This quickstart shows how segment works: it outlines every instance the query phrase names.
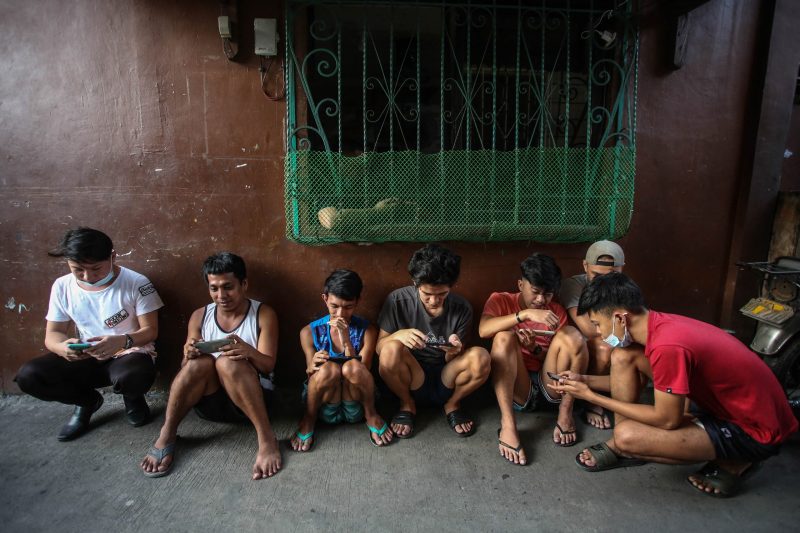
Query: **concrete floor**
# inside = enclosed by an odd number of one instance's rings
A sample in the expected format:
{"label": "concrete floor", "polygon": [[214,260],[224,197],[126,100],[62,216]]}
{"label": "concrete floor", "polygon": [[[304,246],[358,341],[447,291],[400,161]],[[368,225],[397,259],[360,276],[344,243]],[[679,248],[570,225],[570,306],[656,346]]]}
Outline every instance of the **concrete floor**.
{"label": "concrete floor", "polygon": [[[312,453],[294,454],[282,441],[284,468],[275,478],[254,482],[248,479],[255,452],[255,433],[251,426],[207,423],[191,412],[181,427],[175,468],[167,478],[150,479],[143,476],[137,465],[155,437],[163,419],[164,395],[149,398],[157,420],[139,429],[125,423],[120,397],[107,394],[105,404],[93,419],[93,430],[76,441],[62,444],[54,438],[72,410],[66,405],[44,403],[25,396],[0,397],[0,530],[7,532],[136,531],[364,531],[648,531],[798,531],[800,527],[800,439],[796,434],[735,499],[719,500],[699,494],[684,479],[696,467],[652,465],[593,474],[581,471],[573,463],[579,447],[560,449],[549,440],[555,416],[552,412],[522,415],[519,422],[532,465],[521,467],[508,464],[496,453],[497,408],[487,401],[482,408],[467,405],[477,416],[479,431],[469,439],[456,438],[437,411],[421,411],[415,437],[382,449],[370,446],[364,425],[317,429],[318,441]],[[298,411],[274,409],[273,422],[279,438],[287,439],[295,427]],[[578,423],[580,444],[599,442],[606,433]]]}

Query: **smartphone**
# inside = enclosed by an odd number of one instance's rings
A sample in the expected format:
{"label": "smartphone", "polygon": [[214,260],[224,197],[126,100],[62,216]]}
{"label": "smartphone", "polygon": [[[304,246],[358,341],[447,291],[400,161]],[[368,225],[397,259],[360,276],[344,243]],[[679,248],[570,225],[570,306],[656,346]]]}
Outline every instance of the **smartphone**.
{"label": "smartphone", "polygon": [[534,329],[532,330],[536,335],[541,336],[549,336],[549,337],[553,336],[557,333],[556,332],[551,330],[542,330]]}
{"label": "smartphone", "polygon": [[547,371],[549,372],[546,372],[548,376],[549,377],[553,380],[558,381],[563,378],[563,376]]}
{"label": "smartphone", "polygon": [[436,348],[445,347],[449,348],[454,346],[452,343],[448,342],[441,343],[439,342],[425,342],[426,346]]}
{"label": "smartphone", "polygon": [[67,343],[67,348],[73,351],[78,352],[91,348],[93,345],[89,343],[69,343],[68,345]]}
{"label": "smartphone", "polygon": [[328,361],[330,361],[338,363],[343,363],[349,360],[355,359],[356,360],[361,361],[362,357],[359,355],[348,357],[341,355],[343,356],[329,356]]}
{"label": "smartphone", "polygon": [[207,341],[203,341],[195,343],[194,347],[203,353],[211,354],[218,351],[223,346],[234,343],[233,339],[229,339],[219,339]]}

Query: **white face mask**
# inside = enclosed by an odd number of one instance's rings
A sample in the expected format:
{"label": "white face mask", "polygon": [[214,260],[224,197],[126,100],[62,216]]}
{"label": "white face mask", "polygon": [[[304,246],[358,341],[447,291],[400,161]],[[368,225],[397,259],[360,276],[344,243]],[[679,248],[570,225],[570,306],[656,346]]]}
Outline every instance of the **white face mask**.
{"label": "white face mask", "polygon": [[603,339],[604,342],[613,348],[617,348],[618,347],[623,348],[629,346],[633,341],[627,328],[626,324],[623,323],[624,331],[622,340],[615,335],[615,323],[612,317],[612,331],[610,335]]}
{"label": "white face mask", "polygon": [[89,287],[95,287],[102,286],[106,284],[112,280],[114,276],[114,269],[112,261],[109,273],[101,279],[95,282],[91,282],[80,280],[77,281],[83,285]]}

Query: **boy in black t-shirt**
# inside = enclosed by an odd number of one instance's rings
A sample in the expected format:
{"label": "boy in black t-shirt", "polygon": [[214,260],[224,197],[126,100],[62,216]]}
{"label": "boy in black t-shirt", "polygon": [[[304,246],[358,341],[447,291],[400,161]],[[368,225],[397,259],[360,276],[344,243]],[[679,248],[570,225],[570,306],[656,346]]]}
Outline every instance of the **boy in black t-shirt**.
{"label": "boy in black t-shirt", "polygon": [[475,433],[474,421],[459,409],[460,401],[473,392],[488,378],[490,370],[490,357],[488,351],[481,347],[465,348],[471,328],[472,308],[464,298],[450,292],[460,273],[460,257],[449,250],[434,244],[429,244],[414,253],[408,266],[413,285],[395,290],[387,297],[378,320],[380,329],[377,347],[380,374],[386,384],[400,400],[400,408],[391,422],[392,431],[400,438],[412,437],[417,403],[442,405],[449,425],[458,436],[466,437]]}

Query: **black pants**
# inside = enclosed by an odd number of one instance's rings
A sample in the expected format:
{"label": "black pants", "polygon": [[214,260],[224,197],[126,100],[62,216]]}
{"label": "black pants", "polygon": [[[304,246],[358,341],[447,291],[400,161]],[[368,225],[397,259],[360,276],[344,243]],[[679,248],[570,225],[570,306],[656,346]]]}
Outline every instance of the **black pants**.
{"label": "black pants", "polygon": [[137,396],[146,393],[154,382],[156,373],[153,361],[149,354],[142,352],[134,352],[117,358],[101,361],[92,358],[71,362],[52,353],[35,358],[21,367],[14,379],[22,391],[44,401],[54,401],[73,405],[90,406],[96,402],[98,393],[94,389],[111,385],[114,392],[126,396]]}

